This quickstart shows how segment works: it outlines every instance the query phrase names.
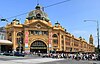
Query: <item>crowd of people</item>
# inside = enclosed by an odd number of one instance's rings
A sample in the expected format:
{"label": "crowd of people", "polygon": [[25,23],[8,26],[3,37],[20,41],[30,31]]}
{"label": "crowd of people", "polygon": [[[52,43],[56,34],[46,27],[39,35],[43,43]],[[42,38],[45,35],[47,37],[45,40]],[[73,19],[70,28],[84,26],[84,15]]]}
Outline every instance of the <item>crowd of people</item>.
{"label": "crowd of people", "polygon": [[38,53],[38,56],[40,56],[44,58],[44,57],[53,58],[58,58],[56,59],[63,58],[70,59],[74,60],[72,59],[79,60],[100,60],[100,55],[98,54],[88,54],[84,53],[86,54],[78,53],[71,54],[69,53],[52,53],[54,54],[50,53],[46,54]]}

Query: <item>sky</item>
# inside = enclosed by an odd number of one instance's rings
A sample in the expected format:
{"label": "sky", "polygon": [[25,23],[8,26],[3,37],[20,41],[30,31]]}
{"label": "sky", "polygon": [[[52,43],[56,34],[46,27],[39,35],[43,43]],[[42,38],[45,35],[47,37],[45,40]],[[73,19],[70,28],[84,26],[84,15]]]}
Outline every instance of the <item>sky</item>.
{"label": "sky", "polygon": [[[53,26],[54,24],[54,23],[58,21],[61,25],[62,26],[67,29],[68,32],[74,35],[74,37],[79,38],[80,36],[86,40],[88,42],[89,42],[89,38],[90,34],[92,34],[94,39],[94,45],[97,46],[97,23],[92,21],[83,22],[85,21],[83,20],[94,20],[99,22],[100,20],[100,0],[72,0],[68,1],[64,3],[49,7],[44,9],[44,11],[48,14],[48,18],[49,17],[52,24]],[[0,0],[0,18],[8,18],[6,19],[10,22],[14,19],[19,19],[21,23],[24,23],[26,17],[28,13],[20,16],[14,17],[12,16],[14,16],[24,13],[29,12],[35,9],[35,7],[37,4],[37,0]],[[49,5],[63,1],[66,1],[64,0],[38,0],[39,4],[44,7]],[[6,26],[7,22],[1,22],[0,20],[0,27],[5,26]],[[9,18],[12,17],[13,17],[13,18]]]}

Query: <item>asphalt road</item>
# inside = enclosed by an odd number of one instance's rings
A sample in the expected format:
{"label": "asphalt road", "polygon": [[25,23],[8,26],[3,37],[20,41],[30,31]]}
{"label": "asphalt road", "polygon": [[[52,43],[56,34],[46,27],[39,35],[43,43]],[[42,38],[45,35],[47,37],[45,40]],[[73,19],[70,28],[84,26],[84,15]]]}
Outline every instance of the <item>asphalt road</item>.
{"label": "asphalt road", "polygon": [[47,58],[43,58],[36,56],[27,56],[23,57],[9,56],[0,56],[0,64],[100,64],[100,61],[92,61],[82,60],[76,61],[78,60],[66,59],[57,59]]}

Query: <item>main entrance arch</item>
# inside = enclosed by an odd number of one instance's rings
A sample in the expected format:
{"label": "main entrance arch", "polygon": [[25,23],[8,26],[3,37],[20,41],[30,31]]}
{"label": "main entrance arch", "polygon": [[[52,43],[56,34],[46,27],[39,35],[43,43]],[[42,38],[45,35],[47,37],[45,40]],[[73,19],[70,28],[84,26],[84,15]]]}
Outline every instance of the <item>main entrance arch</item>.
{"label": "main entrance arch", "polygon": [[40,53],[38,52],[43,53],[47,53],[47,47],[45,43],[43,41],[37,40],[38,41],[34,41],[31,45],[30,48],[30,52],[33,52]]}

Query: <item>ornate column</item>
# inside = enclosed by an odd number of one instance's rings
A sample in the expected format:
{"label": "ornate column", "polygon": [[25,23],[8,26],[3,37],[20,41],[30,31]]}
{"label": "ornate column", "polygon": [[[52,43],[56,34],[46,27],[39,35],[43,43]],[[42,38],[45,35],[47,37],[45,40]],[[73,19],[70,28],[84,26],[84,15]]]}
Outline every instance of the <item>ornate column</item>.
{"label": "ornate column", "polygon": [[48,41],[47,52],[50,52],[48,51],[53,50],[52,40],[53,38],[52,39],[53,31],[49,29],[48,32]]}
{"label": "ornate column", "polygon": [[65,35],[63,36],[64,38],[64,51],[66,51],[66,44],[65,39]]}
{"label": "ornate column", "polygon": [[62,51],[62,44],[61,41],[62,43],[61,34],[59,34],[59,35],[59,46],[60,50],[58,51]]}
{"label": "ornate column", "polygon": [[12,35],[12,39],[13,47],[13,51],[16,51],[16,31],[14,29],[13,34],[11,31]]}

